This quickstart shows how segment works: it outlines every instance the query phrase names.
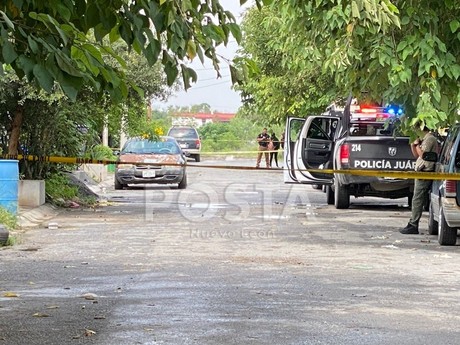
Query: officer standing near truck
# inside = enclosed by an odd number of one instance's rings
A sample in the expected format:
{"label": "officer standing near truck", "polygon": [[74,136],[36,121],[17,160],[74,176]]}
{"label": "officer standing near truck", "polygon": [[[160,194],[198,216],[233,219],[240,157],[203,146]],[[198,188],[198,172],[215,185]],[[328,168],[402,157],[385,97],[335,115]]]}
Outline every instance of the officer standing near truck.
{"label": "officer standing near truck", "polygon": [[270,168],[268,145],[270,141],[270,136],[267,132],[267,128],[263,128],[263,131],[257,137],[257,141],[259,146],[258,149],[258,153],[256,165],[256,168],[259,168],[262,156],[263,155],[265,156],[266,168]]}
{"label": "officer standing near truck", "polygon": [[[425,205],[428,197],[432,182],[431,180],[424,180],[416,179],[414,182],[414,189],[412,201],[412,213],[411,218],[407,226],[399,231],[402,234],[419,234],[419,230],[418,228],[420,219],[422,215],[424,205]],[[423,138],[421,139],[416,139],[411,145],[411,149],[412,153],[416,159],[415,171],[422,172],[433,172],[435,167],[435,162],[424,161],[422,157],[424,152],[438,152],[438,144],[436,138],[424,124],[420,124],[420,128]]]}

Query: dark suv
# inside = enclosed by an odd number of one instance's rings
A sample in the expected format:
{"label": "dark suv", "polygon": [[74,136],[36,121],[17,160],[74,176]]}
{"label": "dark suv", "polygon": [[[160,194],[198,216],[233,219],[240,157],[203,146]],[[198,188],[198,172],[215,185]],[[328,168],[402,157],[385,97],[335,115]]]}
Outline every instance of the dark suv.
{"label": "dark suv", "polygon": [[[460,226],[460,181],[452,180],[434,180],[432,186],[430,197],[429,220],[429,233],[433,235],[438,234],[438,242],[442,245],[455,245],[457,238],[457,230]],[[449,129],[449,133],[442,147],[436,166],[436,172],[443,173],[460,173],[460,123]]]}
{"label": "dark suv", "polygon": [[194,127],[188,126],[172,126],[169,130],[167,135],[175,138],[178,143],[187,156],[194,158],[196,162],[200,162],[201,158],[200,156],[201,148],[201,141],[199,135],[197,131]]}

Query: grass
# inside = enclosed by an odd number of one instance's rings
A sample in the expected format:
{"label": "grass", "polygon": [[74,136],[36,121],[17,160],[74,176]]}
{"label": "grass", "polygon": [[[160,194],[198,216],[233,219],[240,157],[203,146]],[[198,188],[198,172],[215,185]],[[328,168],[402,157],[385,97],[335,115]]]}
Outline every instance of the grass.
{"label": "grass", "polygon": [[82,206],[87,207],[93,206],[97,203],[97,199],[95,197],[81,194],[78,187],[72,184],[68,177],[61,173],[55,173],[48,178],[45,183],[46,195],[49,202],[59,207],[64,207],[68,206],[70,202],[75,202]]}
{"label": "grass", "polygon": [[9,230],[15,229],[17,226],[17,217],[13,214],[2,207],[0,207],[0,224],[2,224]]}
{"label": "grass", "polygon": [[[7,230],[12,230],[16,228],[17,226],[17,217],[13,214],[2,207],[0,207],[0,224],[3,224]],[[14,245],[17,241],[17,240],[13,235],[12,237],[11,232],[5,245],[6,246],[10,246]]]}
{"label": "grass", "polygon": [[69,179],[64,175],[60,173],[55,173],[47,179],[45,184],[46,194],[49,198],[50,202],[54,203],[61,199],[62,200],[75,200],[78,196],[78,188],[71,185]]}

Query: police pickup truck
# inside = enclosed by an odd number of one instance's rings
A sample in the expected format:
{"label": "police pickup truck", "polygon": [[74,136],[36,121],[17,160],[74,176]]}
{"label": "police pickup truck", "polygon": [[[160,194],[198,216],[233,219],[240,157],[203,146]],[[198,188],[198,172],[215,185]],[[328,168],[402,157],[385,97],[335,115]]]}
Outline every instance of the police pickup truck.
{"label": "police pickup truck", "polygon": [[285,137],[284,166],[284,182],[321,185],[326,188],[327,204],[334,204],[337,209],[344,209],[350,206],[350,196],[361,197],[370,196],[394,199],[398,198],[407,197],[410,205],[413,192],[413,180],[353,175],[345,173],[330,174],[319,171],[324,169],[347,170],[391,170],[403,171],[414,170],[415,160],[411,152],[408,137],[398,135],[396,125],[402,112],[400,108],[394,107],[357,106],[348,101],[344,108],[330,106],[325,113],[319,116],[309,116],[305,118],[299,118],[289,117],[286,124]]}

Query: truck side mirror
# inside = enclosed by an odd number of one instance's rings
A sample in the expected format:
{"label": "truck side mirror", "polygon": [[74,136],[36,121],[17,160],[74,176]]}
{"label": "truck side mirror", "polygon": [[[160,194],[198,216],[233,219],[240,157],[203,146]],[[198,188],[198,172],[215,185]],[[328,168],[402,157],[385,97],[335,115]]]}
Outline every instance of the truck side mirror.
{"label": "truck side mirror", "polygon": [[438,158],[438,156],[436,152],[424,152],[422,156],[422,159],[429,162],[437,162]]}

